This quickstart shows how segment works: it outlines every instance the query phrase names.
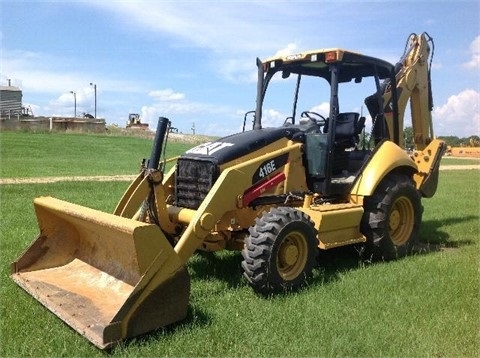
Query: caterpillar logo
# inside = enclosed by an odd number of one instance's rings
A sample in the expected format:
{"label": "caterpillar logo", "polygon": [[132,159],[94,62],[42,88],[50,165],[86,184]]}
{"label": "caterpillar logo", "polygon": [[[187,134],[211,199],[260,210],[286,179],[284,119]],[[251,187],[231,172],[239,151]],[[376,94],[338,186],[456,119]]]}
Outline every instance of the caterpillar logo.
{"label": "caterpillar logo", "polygon": [[211,155],[225,148],[230,147],[234,145],[233,143],[223,142],[207,142],[191,149],[186,152],[186,153],[193,154],[198,154]]}

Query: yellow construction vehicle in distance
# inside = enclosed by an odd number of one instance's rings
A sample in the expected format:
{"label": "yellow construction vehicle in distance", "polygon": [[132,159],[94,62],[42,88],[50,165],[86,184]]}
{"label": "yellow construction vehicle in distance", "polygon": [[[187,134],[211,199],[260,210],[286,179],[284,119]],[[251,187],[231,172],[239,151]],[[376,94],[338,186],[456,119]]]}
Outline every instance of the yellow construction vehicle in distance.
{"label": "yellow construction vehicle in distance", "polygon": [[[12,265],[12,279],[46,307],[98,347],[107,348],[124,339],[142,334],[184,319],[189,305],[190,281],[186,264],[196,251],[240,250],[243,257],[242,266],[246,282],[262,296],[299,289],[311,276],[318,251],[346,245],[362,244],[368,254],[383,259],[392,259],[409,253],[416,241],[422,218],[421,198],[434,196],[437,187],[439,164],[446,145],[434,137],[431,117],[432,101],[430,74],[432,40],[427,33],[409,35],[402,59],[395,65],[380,59],[337,48],[316,50],[257,61],[258,75],[257,97],[252,129],[192,148],[177,159],[174,167],[165,174],[164,149],[167,143],[170,121],[162,116],[159,120],[150,158],[119,201],[114,213],[106,213],[49,197],[35,198],[34,205],[40,229],[40,235]],[[402,148],[404,112],[410,102],[415,142],[414,154],[409,154]],[[278,126],[263,126],[272,119],[262,114],[273,108],[284,118]],[[314,108],[322,101],[328,103],[328,113],[321,114]],[[359,109],[365,104],[369,112],[370,126]],[[371,145],[359,138],[372,137]],[[370,135],[365,135],[365,127],[370,128]]]}

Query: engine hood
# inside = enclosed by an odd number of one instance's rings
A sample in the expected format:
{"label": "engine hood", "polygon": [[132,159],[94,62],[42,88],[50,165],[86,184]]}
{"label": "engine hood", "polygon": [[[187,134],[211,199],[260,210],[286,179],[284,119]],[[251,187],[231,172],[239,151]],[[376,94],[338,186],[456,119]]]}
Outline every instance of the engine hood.
{"label": "engine hood", "polygon": [[195,147],[187,151],[181,158],[190,159],[201,159],[213,161],[220,165],[243,156],[268,145],[282,138],[292,139],[295,134],[302,130],[296,126],[288,126],[290,127],[270,128],[266,128],[239,133],[228,136],[212,142],[208,142]]}

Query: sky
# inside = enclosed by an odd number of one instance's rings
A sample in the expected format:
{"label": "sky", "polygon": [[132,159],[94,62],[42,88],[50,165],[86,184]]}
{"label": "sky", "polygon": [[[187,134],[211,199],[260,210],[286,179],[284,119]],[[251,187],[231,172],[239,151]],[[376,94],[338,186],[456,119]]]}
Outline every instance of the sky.
{"label": "sky", "polygon": [[[264,59],[279,53],[295,53],[318,48],[341,47],[396,63],[402,54],[409,34],[427,32],[434,40],[435,48],[432,69],[432,80],[434,104],[433,118],[436,135],[466,137],[480,134],[480,1],[442,0],[364,1],[345,0],[327,1],[246,1],[240,0],[204,1],[116,1],[110,0],[44,1],[0,0],[0,85],[6,86],[9,81],[23,90],[23,106],[30,106],[35,116],[74,116],[74,91],[77,114],[88,113],[94,114],[95,92],[92,84],[96,85],[97,117],[105,118],[106,123],[125,127],[129,113],[139,113],[142,121],[154,129],[159,116],[168,117],[179,132],[223,136],[241,131],[245,112],[255,109],[256,85],[256,58]],[[319,98],[315,108],[320,108],[329,98]]]}

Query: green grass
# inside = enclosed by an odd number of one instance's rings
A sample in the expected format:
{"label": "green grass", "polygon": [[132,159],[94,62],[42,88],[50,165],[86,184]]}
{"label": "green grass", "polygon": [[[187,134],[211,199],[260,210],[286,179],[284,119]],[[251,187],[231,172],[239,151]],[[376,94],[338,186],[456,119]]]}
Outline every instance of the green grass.
{"label": "green grass", "polygon": [[[410,356],[479,356],[479,304],[478,264],[479,236],[478,171],[443,172],[438,194],[432,199],[424,201],[425,211],[421,237],[423,242],[436,245],[442,250],[409,257],[395,262],[370,264],[361,263],[353,249],[338,249],[324,254],[310,286],[301,292],[271,299],[264,299],[254,294],[241,277],[239,253],[226,252],[209,257],[197,255],[189,261],[188,267],[192,280],[191,300],[187,320],[172,327],[129,341],[114,349],[112,354],[122,356]],[[2,311],[0,356],[99,356],[103,354],[18,288],[8,277],[8,266],[36,236],[36,221],[30,200],[37,195],[50,195],[110,212],[128,183],[85,182],[29,185],[2,185],[2,206],[1,273]],[[460,180],[463,190],[451,190]]]}
{"label": "green grass", "polygon": [[441,161],[441,165],[476,165],[480,164],[480,158],[472,158],[468,157],[462,158],[456,157],[444,156]]}
{"label": "green grass", "polygon": [[[138,173],[142,158],[150,158],[153,140],[144,138],[128,136],[90,135],[71,133],[0,132],[0,178],[25,178],[45,176],[76,176],[134,174]],[[190,144],[169,142],[166,153],[167,158],[179,155],[194,145]]]}
{"label": "green grass", "polygon": [[[187,263],[193,286],[187,320],[170,327],[123,343],[110,353],[115,356],[179,356],[186,357],[209,356],[262,356],[275,357],[280,356],[443,357],[478,357],[480,353],[479,271],[480,227],[480,170],[442,171],[437,195],[422,202],[425,208],[420,236],[422,242],[430,245],[430,251],[393,262],[361,263],[354,248],[342,248],[322,253],[311,284],[300,292],[268,299],[255,295],[241,275],[241,258],[238,252],[224,252],[213,255],[196,255]],[[63,182],[52,184],[0,185],[0,259],[1,264],[0,357],[49,356],[106,356],[53,315],[9,279],[9,266],[36,236],[38,230],[32,202],[35,196],[50,195],[72,202],[111,212],[129,183],[123,182]]]}

